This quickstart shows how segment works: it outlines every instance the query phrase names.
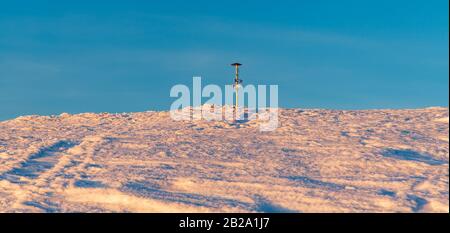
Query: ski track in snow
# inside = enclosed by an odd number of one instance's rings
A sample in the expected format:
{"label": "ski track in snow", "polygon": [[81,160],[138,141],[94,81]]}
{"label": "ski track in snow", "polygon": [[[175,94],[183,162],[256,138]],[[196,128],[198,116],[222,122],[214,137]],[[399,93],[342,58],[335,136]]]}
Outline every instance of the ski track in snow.
{"label": "ski track in snow", "polygon": [[151,112],[112,114],[106,113],[62,114],[58,116],[25,116],[0,123],[0,212],[449,212],[449,123],[448,108],[428,108],[411,110],[367,110],[353,111],[306,109],[279,109],[279,128],[272,132],[259,132],[258,119],[233,123],[222,121],[172,121],[168,112]]}

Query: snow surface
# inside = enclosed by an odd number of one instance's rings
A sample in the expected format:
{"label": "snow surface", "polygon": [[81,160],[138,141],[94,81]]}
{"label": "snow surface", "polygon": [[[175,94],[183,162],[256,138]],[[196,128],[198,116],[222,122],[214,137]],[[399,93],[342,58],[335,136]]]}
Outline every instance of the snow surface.
{"label": "snow surface", "polygon": [[62,114],[58,116],[26,116],[0,123],[0,212],[7,212],[379,212],[449,212],[449,116],[447,108],[427,108],[414,110],[372,110],[350,111],[307,109],[279,109],[279,128],[271,132],[259,132],[258,119],[237,123],[218,121],[172,121],[168,112],[150,112],[115,114]]}

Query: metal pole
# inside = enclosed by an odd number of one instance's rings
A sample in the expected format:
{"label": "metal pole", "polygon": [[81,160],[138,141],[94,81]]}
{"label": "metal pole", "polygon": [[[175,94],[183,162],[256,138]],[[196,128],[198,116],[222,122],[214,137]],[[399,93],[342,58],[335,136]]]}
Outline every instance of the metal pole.
{"label": "metal pole", "polygon": [[239,69],[238,67],[240,66],[236,65],[235,68],[236,66],[236,70],[235,85],[235,91],[236,95],[235,99],[236,97],[235,102],[236,100],[235,107],[236,111],[238,108],[238,91],[239,85],[238,87],[239,83]]}
{"label": "metal pole", "polygon": [[235,100],[235,111],[237,110],[238,106],[238,101],[239,99],[238,94],[239,84],[243,81],[239,79],[239,66],[243,65],[239,63],[233,63],[232,66],[235,66],[235,81],[234,79],[235,91],[236,95]]}

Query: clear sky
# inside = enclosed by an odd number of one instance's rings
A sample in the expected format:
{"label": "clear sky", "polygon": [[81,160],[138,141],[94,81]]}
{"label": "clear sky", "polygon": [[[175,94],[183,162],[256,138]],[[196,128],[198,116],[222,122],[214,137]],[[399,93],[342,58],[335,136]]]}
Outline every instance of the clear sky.
{"label": "clear sky", "polygon": [[202,76],[204,83],[231,84],[234,70],[229,64],[237,61],[244,64],[241,76],[246,84],[279,84],[279,106],[286,107],[350,109],[389,108],[414,108],[432,106],[448,106],[449,86],[449,17],[447,0],[397,1],[370,0],[364,1],[232,1],[111,1],[3,1],[0,5],[0,120],[27,114],[49,114],[89,112],[120,112],[168,109],[173,101],[169,96],[170,88],[176,84],[191,84],[193,76]]}

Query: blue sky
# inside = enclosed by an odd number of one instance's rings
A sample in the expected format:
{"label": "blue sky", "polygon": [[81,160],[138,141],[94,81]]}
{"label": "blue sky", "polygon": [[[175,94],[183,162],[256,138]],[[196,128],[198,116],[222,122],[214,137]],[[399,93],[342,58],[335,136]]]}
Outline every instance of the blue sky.
{"label": "blue sky", "polygon": [[191,84],[193,76],[202,76],[205,84],[212,83],[221,85],[230,84],[233,79],[233,69],[228,64],[238,61],[244,64],[241,76],[246,84],[279,84],[279,106],[287,107],[351,109],[390,108],[414,108],[430,106],[448,106],[449,62],[448,1],[330,1],[220,1],[108,1],[1,1],[0,6],[0,120],[28,114],[49,114],[89,112],[120,112],[168,109],[174,99],[169,97],[170,88],[176,84]]}

